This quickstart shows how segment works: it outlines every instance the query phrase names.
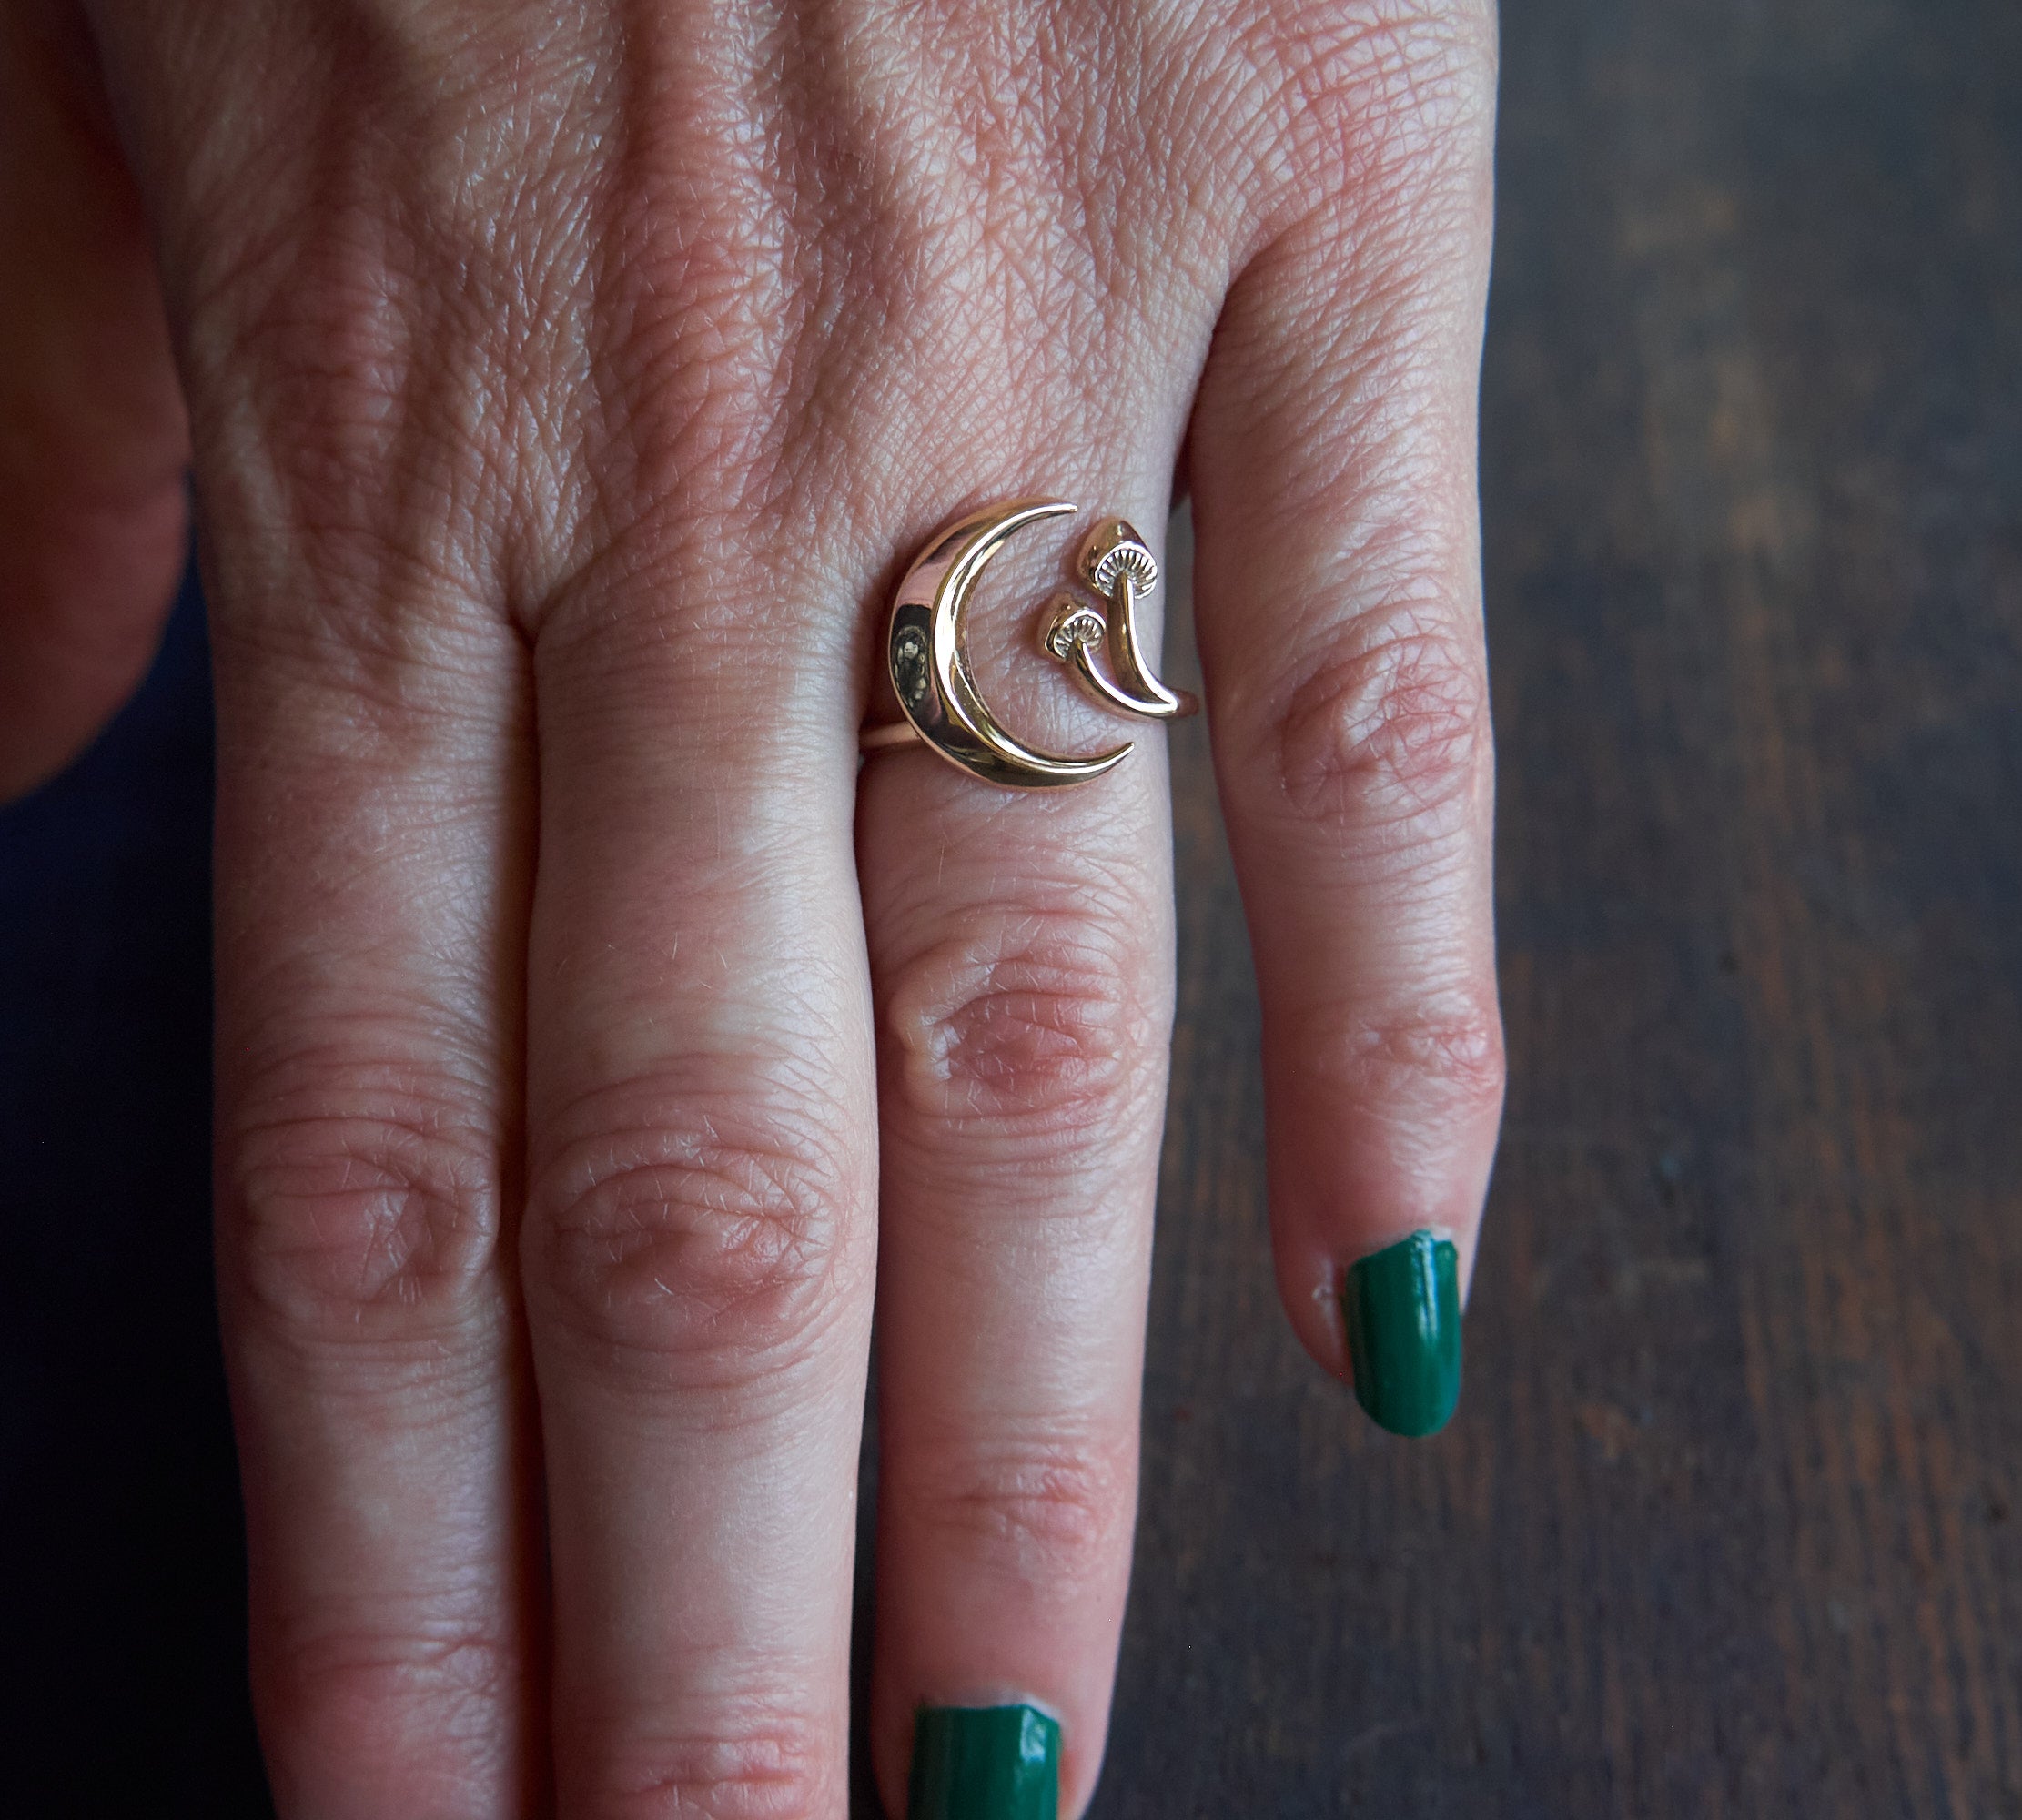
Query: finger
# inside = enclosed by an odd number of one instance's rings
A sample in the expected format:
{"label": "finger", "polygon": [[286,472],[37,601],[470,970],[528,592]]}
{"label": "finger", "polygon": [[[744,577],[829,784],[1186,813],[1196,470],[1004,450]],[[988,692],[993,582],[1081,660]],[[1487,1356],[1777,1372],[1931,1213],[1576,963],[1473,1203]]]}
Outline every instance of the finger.
{"label": "finger", "polygon": [[785,633],[745,600],[720,612],[723,571],[776,578],[781,600],[795,597],[791,561],[753,549],[704,569],[682,556],[636,561],[622,602],[586,590],[555,606],[538,640],[542,842],[531,963],[530,1195],[524,1260],[543,1420],[555,1592],[558,1785],[565,1815],[841,1814],[845,1792],[850,1566],[874,1267],[874,1117],[865,974],[849,841],[854,717],[846,654]]}
{"label": "finger", "polygon": [[282,632],[275,613],[255,633],[241,603],[261,592],[237,542],[220,548],[215,624],[220,755],[217,826],[219,1287],[248,1516],[254,1695],[278,1805],[284,1816],[519,1816],[539,1780],[526,1494],[531,1474],[515,1436],[526,1386],[498,1240],[517,1147],[518,1005],[530,794],[513,754],[525,728],[515,648],[502,634],[410,623],[399,656]]}
{"label": "finger", "polygon": [[[1172,1003],[1169,814],[1160,736],[1145,722],[1128,730],[1138,747],[1119,768],[1085,788],[1027,794],[992,788],[914,748],[871,759],[863,776],[859,844],[881,1046],[880,1450],[875,1750],[889,1811],[920,1814],[970,1812],[954,1795],[975,1779],[1056,1778],[1061,1813],[1077,1814],[1092,1794],[1101,1757],[1129,1567],[1136,1501],[1139,1390],[1155,1184]],[[976,662],[1002,712],[1056,750],[1094,751],[1116,743],[1120,723],[1089,710],[1031,648],[1033,606],[1067,578],[1074,539],[1050,525],[1026,533],[1023,564],[1001,558],[975,611]],[[1153,456],[1139,475],[1084,475],[1085,521],[1126,507],[1140,522],[1163,523],[1162,469]],[[1019,661],[988,650],[986,625],[1025,649]],[[1073,458],[1036,466],[1071,477]],[[1185,400],[1168,399],[1174,432]]]}
{"label": "finger", "polygon": [[1251,928],[1263,1006],[1273,1221],[1280,1288],[1296,1329],[1316,1358],[1348,1375],[1374,1420],[1402,1433],[1429,1433],[1448,1419],[1460,1386],[1459,1289],[1471,1259],[1500,1115],[1503,1067],[1493,967],[1490,864],[1491,766],[1477,550],[1474,401],[1488,244],[1491,67],[1486,45],[1469,43],[1420,84],[1442,102],[1396,132],[1405,148],[1351,197],[1280,236],[1241,276],[1227,303],[1194,418],[1191,470],[1198,537],[1197,613],[1220,788]]}
{"label": "finger", "polygon": [[29,788],[71,758],[134,688],[157,646],[185,555],[187,430],[149,248],[131,183],[108,131],[81,31],[53,5],[15,5],[0,11],[0,269],[8,275],[0,287],[0,548],[6,550],[7,575],[0,599],[0,799]]}

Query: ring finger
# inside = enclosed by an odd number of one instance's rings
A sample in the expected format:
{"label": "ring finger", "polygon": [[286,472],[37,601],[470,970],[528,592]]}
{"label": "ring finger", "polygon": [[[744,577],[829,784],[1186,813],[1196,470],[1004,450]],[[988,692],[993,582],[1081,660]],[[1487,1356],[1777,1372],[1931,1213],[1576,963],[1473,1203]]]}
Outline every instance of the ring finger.
{"label": "ring finger", "polygon": [[[1026,792],[994,788],[915,748],[875,758],[864,772],[859,822],[860,868],[879,1022],[882,1149],[878,1638],[872,1722],[876,1760],[890,1812],[905,1811],[910,1762],[915,1816],[972,1811],[974,1783],[1056,1782],[1061,1814],[1079,1812],[1098,1770],[1131,1552],[1146,1289],[1172,998],[1169,823],[1162,750],[1152,726],[1095,715],[1031,656],[1029,600],[1062,572],[1056,520],[1027,531],[1022,568],[1004,561],[979,596],[976,670],[1007,723],[1050,731],[1056,750],[1088,753],[1135,741],[1132,757],[1087,788]],[[1159,479],[1076,476],[1089,506],[1164,522]],[[982,644],[985,626],[1026,648],[1022,664]],[[990,1813],[1052,1813],[1037,1786],[1031,1807],[998,1797]]]}

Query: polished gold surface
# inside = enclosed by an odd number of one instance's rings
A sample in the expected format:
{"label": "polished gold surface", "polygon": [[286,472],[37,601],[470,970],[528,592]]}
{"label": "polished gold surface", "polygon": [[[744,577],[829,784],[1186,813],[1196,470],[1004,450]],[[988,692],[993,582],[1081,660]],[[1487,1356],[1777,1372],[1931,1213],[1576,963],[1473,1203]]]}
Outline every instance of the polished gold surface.
{"label": "polished gold surface", "polygon": [[[1190,693],[1170,690],[1154,673],[1144,657],[1137,619],[1137,604],[1158,586],[1158,570],[1151,551],[1129,522],[1114,517],[1097,523],[1083,544],[1078,566],[1088,585],[1108,601],[1110,611],[1103,619],[1107,636],[1100,641],[1074,637],[1063,652],[1049,636],[1045,648],[1069,666],[1086,693],[1097,703],[1117,712],[1154,719],[1179,718],[1198,712],[1198,703]],[[1114,678],[1103,674],[1093,660],[1098,642],[1107,650]],[[1059,607],[1054,623],[1062,623]]]}
{"label": "polished gold surface", "polygon": [[[1076,508],[1063,501],[1027,500],[993,506],[945,527],[920,554],[897,588],[887,632],[887,659],[892,684],[908,724],[942,758],[986,782],[1019,789],[1054,788],[1087,782],[1114,768],[1131,750],[1127,743],[1086,758],[1048,753],[1022,741],[999,722],[976,688],[965,642],[965,619],[981,572],[1008,540],[1023,529],[1049,518],[1071,514]],[[886,730],[877,729],[865,739],[885,744]]]}
{"label": "polished gold surface", "polygon": [[[981,572],[1010,537],[1031,524],[1076,511],[1068,501],[1023,500],[992,506],[945,527],[917,557],[895,592],[887,631],[887,671],[905,720],[864,732],[859,747],[868,753],[919,740],[949,763],[987,782],[1012,788],[1044,789],[1086,783],[1115,767],[1132,749],[1128,743],[1085,758],[1057,754],[1032,746],[1006,729],[983,699],[970,667],[965,636],[966,615]],[[1050,601],[1040,620],[1040,648],[1070,668],[1089,697],[1112,712],[1137,718],[1167,719],[1196,712],[1193,697],[1166,689],[1144,660],[1136,617],[1137,603],[1157,585],[1158,567],[1149,549],[1126,521],[1114,518],[1099,523],[1081,548],[1080,573],[1107,604],[1107,613],[1065,591]],[[1107,647],[1114,674],[1095,659]]]}

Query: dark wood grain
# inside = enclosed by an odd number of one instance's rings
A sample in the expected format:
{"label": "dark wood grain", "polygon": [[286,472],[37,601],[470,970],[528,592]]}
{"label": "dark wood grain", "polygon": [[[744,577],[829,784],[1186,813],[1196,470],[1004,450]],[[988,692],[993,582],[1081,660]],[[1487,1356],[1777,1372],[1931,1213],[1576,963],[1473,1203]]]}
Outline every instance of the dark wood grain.
{"label": "dark wood grain", "polygon": [[1501,762],[1499,899],[1513,1086],[1470,1318],[1462,1413],[1431,1443],[1376,1435],[1286,1337],[1267,1265],[1256,1009],[1201,738],[1178,741],[1183,984],[1155,1292],[1139,1558],[1101,1815],[2022,1815],[2022,7],[1896,0],[1521,0],[1506,8],[1499,243],[1484,389],[1485,564]]}

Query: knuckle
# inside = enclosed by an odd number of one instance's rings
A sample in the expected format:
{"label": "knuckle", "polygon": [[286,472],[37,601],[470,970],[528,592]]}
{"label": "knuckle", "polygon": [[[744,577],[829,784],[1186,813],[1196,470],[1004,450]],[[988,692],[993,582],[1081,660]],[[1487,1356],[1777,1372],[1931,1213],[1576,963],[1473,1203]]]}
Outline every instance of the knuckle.
{"label": "knuckle", "polygon": [[308,1343],[382,1334],[425,1337],[454,1327],[491,1299],[500,1213],[497,1159],[448,1108],[408,1096],[400,1107],[267,1117],[239,1128],[230,1146],[226,1172],[228,1249],[238,1284],[262,1319]]}
{"label": "knuckle", "polygon": [[859,1173],[841,1120],[814,1096],[797,1091],[757,1091],[732,1102],[647,1089],[639,1094],[635,1114],[563,1151],[530,1197],[528,1275],[546,1290],[561,1326],[582,1340],[667,1361],[746,1359],[753,1369],[769,1369],[811,1340],[849,1297]]}
{"label": "knuckle", "polygon": [[492,1627],[450,1620],[439,1625],[397,1632],[373,1629],[324,1631],[288,1638],[268,1638],[256,1653],[254,1673],[259,1707],[276,1734],[293,1740],[290,1752],[303,1771],[313,1774],[337,1764],[348,1778],[378,1774],[408,1776],[415,1772],[417,1752],[432,1753],[449,1739],[479,1740],[496,1729],[497,1714],[511,1710],[518,1697],[519,1655]]}
{"label": "knuckle", "polygon": [[1110,1120],[1153,1086],[1169,998],[1158,972],[1152,914],[1120,905],[1105,905],[1093,893],[1076,909],[971,922],[960,934],[900,968],[888,992],[885,1023],[895,1044],[905,1100],[915,1114],[938,1125],[987,1123],[1016,1126],[1023,1135],[1070,1135]]}
{"label": "knuckle", "polygon": [[895,1487],[909,1524],[955,1538],[965,1552],[980,1565],[1022,1581],[1053,1584],[1083,1582],[1106,1570],[1127,1546],[1135,1515],[1137,1455],[1132,1439],[1054,1436],[1037,1440],[1002,1441],[980,1451],[973,1441],[911,1463]]}
{"label": "knuckle", "polygon": [[1401,1016],[1349,1018],[1338,1026],[1331,1040],[1314,1046],[1327,1086],[1357,1102],[1392,1101],[1433,1093],[1449,1113],[1491,1115],[1500,1109],[1504,1095],[1506,1070],[1501,1020],[1492,996],[1461,995]]}
{"label": "knuckle", "polygon": [[1491,735],[1488,692],[1480,655],[1451,629],[1416,617],[1400,622],[1394,616],[1387,626],[1359,629],[1344,648],[1329,652],[1293,690],[1278,729],[1278,774],[1287,800],[1304,816],[1368,835],[1396,829],[1418,834],[1455,806],[1470,804],[1483,786]]}
{"label": "knuckle", "polygon": [[759,1712],[742,1714],[737,1732],[705,1737],[652,1737],[609,1744],[603,1754],[608,1797],[597,1809],[625,1820],[804,1820],[804,1816],[826,1811],[843,1774],[837,1754],[814,1725],[801,1718]]}

